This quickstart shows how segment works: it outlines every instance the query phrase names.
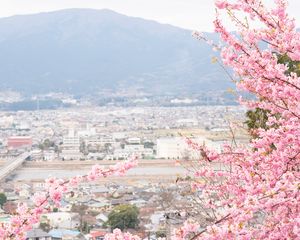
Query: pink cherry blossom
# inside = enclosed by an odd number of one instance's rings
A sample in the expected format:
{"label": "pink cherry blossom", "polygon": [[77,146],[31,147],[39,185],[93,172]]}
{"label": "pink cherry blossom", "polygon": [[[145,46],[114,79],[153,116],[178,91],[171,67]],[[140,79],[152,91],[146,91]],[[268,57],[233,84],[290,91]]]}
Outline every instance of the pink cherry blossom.
{"label": "pink cherry blossom", "polygon": [[[210,210],[211,224],[203,225],[191,219],[175,231],[172,238],[176,240],[193,239],[215,240],[220,239],[236,240],[265,239],[300,239],[300,103],[300,78],[296,72],[287,73],[288,65],[278,63],[278,55],[286,55],[293,61],[300,61],[300,33],[296,30],[295,20],[287,14],[287,0],[275,0],[272,8],[267,8],[262,0],[218,0],[215,5],[218,10],[214,24],[215,30],[220,36],[223,42],[221,46],[208,41],[209,45],[220,51],[221,59],[226,66],[231,68],[235,74],[231,77],[237,82],[237,87],[254,95],[257,100],[249,100],[240,98],[240,103],[251,108],[262,108],[270,112],[267,124],[270,128],[256,130],[257,138],[252,140],[247,147],[240,146],[224,145],[221,154],[204,146],[199,146],[189,139],[187,141],[193,151],[200,153],[199,169],[194,172],[195,181],[191,183],[194,190],[201,190],[201,198],[204,202],[203,206]],[[45,192],[34,195],[33,199],[35,206],[32,210],[24,204],[18,204],[18,213],[11,218],[10,222],[0,227],[0,239],[25,239],[26,232],[38,221],[41,214],[49,211],[52,204],[58,205],[64,195],[73,187],[82,182],[92,181],[113,175],[122,175],[136,164],[134,160],[106,168],[96,165],[86,176],[79,176],[69,179],[60,179],[52,178],[47,180]],[[123,233],[119,230],[115,230],[106,236],[105,240],[138,240],[139,238],[128,233]],[[221,16],[221,11],[228,11],[236,29],[234,33],[226,28]],[[216,162],[222,164],[222,168],[217,173],[210,165]],[[194,36],[199,39],[206,39],[202,34],[195,32]]]}
{"label": "pink cherry blossom", "polygon": [[[194,189],[201,189],[205,205],[213,211],[213,220],[211,225],[201,226],[202,230],[195,231],[193,239],[299,239],[299,230],[300,174],[299,170],[300,156],[300,78],[294,73],[287,74],[288,65],[278,63],[278,55],[287,55],[292,61],[299,61],[300,51],[300,34],[296,29],[294,20],[289,17],[286,11],[288,1],[276,0],[272,9],[266,8],[262,1],[258,0],[247,1],[243,0],[227,1],[216,1],[216,7],[221,11],[225,8],[230,10],[231,17],[237,29],[235,34],[228,31],[220,18],[221,14],[218,13],[215,22],[215,29],[219,34],[224,43],[220,50],[223,63],[234,70],[238,88],[251,93],[257,97],[258,101],[241,99],[240,103],[252,108],[257,107],[271,111],[267,124],[270,129],[257,129],[258,138],[252,140],[248,147],[233,147],[229,145],[223,147],[222,153],[215,152],[189,141],[192,150],[201,151],[201,159],[198,170],[194,173],[197,181],[191,184]],[[210,166],[212,160],[223,164],[223,169],[216,173]],[[184,231],[178,233],[176,239],[190,239],[185,236]],[[259,27],[253,28],[250,20],[261,22]],[[196,38],[207,40],[202,35],[195,33]],[[248,21],[243,20],[240,16],[247,16]],[[263,49],[260,44],[264,42],[267,46]],[[280,118],[274,118],[276,114]]]}
{"label": "pink cherry blossom", "polygon": [[[123,174],[128,170],[133,167],[137,164],[136,158],[129,161],[120,162],[114,166],[111,166],[107,168],[97,165],[95,165],[92,169],[87,175],[81,176],[77,176],[70,179],[64,179],[50,178],[46,180],[45,191],[41,192],[35,193],[32,199],[35,207],[31,209],[24,203],[18,205],[17,211],[17,215],[12,216],[9,223],[3,223],[0,227],[0,239],[7,240],[15,239],[22,240],[26,239],[26,232],[31,229],[34,224],[38,223],[41,215],[50,211],[51,209],[51,205],[59,206],[61,200],[64,194],[68,192],[71,188],[77,185],[82,182],[94,181],[104,177],[115,175],[119,175]],[[138,240],[138,238],[130,238],[131,234],[124,234],[124,239],[133,240]],[[123,239],[122,237],[117,239]]]}
{"label": "pink cherry blossom", "polygon": [[106,240],[140,240],[140,238],[138,236],[130,234],[131,233],[122,233],[121,230],[117,229],[115,229],[114,228],[113,233],[109,234],[106,234],[105,239]]}

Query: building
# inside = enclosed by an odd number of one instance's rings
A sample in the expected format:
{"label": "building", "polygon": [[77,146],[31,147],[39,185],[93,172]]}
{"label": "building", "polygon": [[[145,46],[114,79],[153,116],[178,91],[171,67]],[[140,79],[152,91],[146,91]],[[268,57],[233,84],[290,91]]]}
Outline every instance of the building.
{"label": "building", "polygon": [[107,233],[108,232],[100,231],[94,231],[90,232],[87,236],[87,239],[90,240],[104,240],[105,236]]}
{"label": "building", "polygon": [[96,152],[94,153],[90,153],[87,155],[87,159],[96,160],[103,160],[105,158],[105,154],[100,152]]}
{"label": "building", "polygon": [[[170,159],[195,159],[199,158],[199,153],[192,149],[187,143],[186,138],[182,137],[175,137],[171,138],[161,138],[157,139],[157,158]],[[201,137],[197,137],[190,140],[194,141],[193,142],[200,145],[204,145],[209,148],[215,150],[220,151],[221,147],[219,142],[214,142],[208,139]]]}
{"label": "building", "polygon": [[26,236],[26,240],[50,240],[52,239],[50,235],[42,230],[40,229],[33,229],[28,232],[27,232]]}
{"label": "building", "polygon": [[190,119],[184,118],[186,119],[181,119],[177,120],[177,125],[180,127],[193,127],[198,125],[198,120],[196,119]]}
{"label": "building", "polygon": [[45,161],[52,161],[56,159],[57,159],[57,153],[53,150],[46,150],[48,151],[44,151],[43,154],[44,156],[43,157]]}
{"label": "building", "polygon": [[140,144],[141,143],[141,139],[137,137],[131,137],[133,138],[128,138],[127,141],[129,144]]}
{"label": "building", "polygon": [[63,138],[62,152],[61,152],[60,156],[62,159],[63,160],[80,160],[83,156],[81,152],[80,151],[80,139],[78,135],[76,134],[75,134],[74,130],[69,130],[69,131],[68,135]]}
{"label": "building", "polygon": [[176,137],[172,138],[161,138],[157,139],[157,158],[173,159],[177,159],[182,158],[184,151],[189,148],[188,147],[186,143],[184,138]]}
{"label": "building", "polygon": [[91,136],[86,139],[86,145],[99,146],[104,146],[106,144],[113,144],[114,142],[113,137],[108,135],[93,135],[95,136]]}
{"label": "building", "polygon": [[41,150],[37,149],[36,149],[32,151],[31,152],[31,160],[36,161],[42,161],[43,159],[43,152]]}
{"label": "building", "polygon": [[153,149],[143,147],[145,146],[143,145],[138,145],[132,144],[134,145],[126,145],[125,144],[124,149],[116,149],[114,152],[114,158],[118,159],[122,159],[134,156],[141,158],[148,157],[152,157],[153,155]]}
{"label": "building", "polygon": [[72,212],[70,213],[66,212],[53,212],[45,214],[42,217],[42,222],[48,222],[52,228],[56,228],[73,229],[78,228],[80,225],[80,218],[78,213],[74,213]]}
{"label": "building", "polygon": [[28,148],[28,149],[32,147],[32,137],[28,136],[12,136],[7,139],[7,145],[8,149],[15,149],[24,148]]}
{"label": "building", "polygon": [[49,233],[49,234],[52,238],[52,240],[85,240],[84,236],[80,232],[76,230],[63,229],[57,228],[59,229],[52,229]]}

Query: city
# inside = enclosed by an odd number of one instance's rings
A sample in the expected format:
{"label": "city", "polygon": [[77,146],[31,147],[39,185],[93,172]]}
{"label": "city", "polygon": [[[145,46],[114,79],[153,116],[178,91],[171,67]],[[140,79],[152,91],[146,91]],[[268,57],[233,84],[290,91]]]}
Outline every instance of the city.
{"label": "city", "polygon": [[124,0],[0,0],[0,240],[300,240],[300,60],[300,0]]}
{"label": "city", "polygon": [[[141,217],[139,221],[139,229],[134,232],[143,238],[156,239],[157,235],[168,236],[192,214],[191,209],[196,212],[200,210],[196,199],[199,192],[193,192],[187,179],[189,172],[186,168],[189,162],[197,161],[200,153],[192,151],[186,142],[187,137],[201,145],[221,150],[223,143],[232,141],[229,122],[243,125],[245,109],[238,106],[132,107],[86,107],[78,106],[64,109],[7,112],[1,112],[0,132],[1,146],[1,163],[3,167],[12,165],[15,159],[21,156],[22,162],[9,170],[3,175],[0,192],[4,193],[7,199],[3,206],[3,211],[0,217],[1,222],[8,221],[10,214],[14,213],[19,202],[27,202],[28,206],[32,205],[30,198],[34,193],[42,190],[45,184],[45,179],[49,177],[65,178],[84,174],[89,171],[94,164],[108,165],[125,160],[135,155],[138,159],[138,166],[132,169],[123,177],[112,177],[90,184],[82,184],[72,190],[72,194],[65,196],[60,207],[54,208],[52,213],[43,215],[39,227],[33,230],[32,234],[44,234],[46,229],[49,237],[60,236],[54,239],[101,239],[110,230],[105,224],[108,218],[109,213],[117,206],[129,204],[137,206]],[[240,143],[249,141],[246,133],[239,128],[235,137]],[[176,201],[176,209],[171,203]],[[194,204],[189,201],[195,199]],[[217,170],[221,166],[215,166]]]}

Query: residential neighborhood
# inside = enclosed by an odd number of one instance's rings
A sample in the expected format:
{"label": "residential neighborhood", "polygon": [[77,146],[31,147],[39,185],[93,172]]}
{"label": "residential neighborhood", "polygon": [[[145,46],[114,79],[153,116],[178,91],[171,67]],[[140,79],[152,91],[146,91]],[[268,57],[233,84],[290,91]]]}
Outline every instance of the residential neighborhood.
{"label": "residential neighborhood", "polygon": [[[179,107],[165,108],[161,107],[141,108],[79,108],[50,111],[2,112],[0,125],[1,153],[0,163],[4,166],[8,166],[21,154],[26,153],[26,159],[2,179],[0,190],[5,196],[6,200],[1,207],[0,224],[8,221],[15,212],[18,204],[22,202],[32,206],[32,194],[44,190],[45,180],[48,176],[62,178],[87,173],[93,164],[107,166],[130,159],[133,156],[138,159],[139,165],[123,177],[112,177],[99,182],[81,184],[68,192],[61,201],[60,206],[53,206],[49,213],[42,215],[40,223],[27,233],[27,239],[83,239],[100,240],[113,229],[109,224],[112,212],[118,207],[125,208],[132,206],[136,207],[138,212],[135,229],[127,229],[143,239],[155,239],[159,236],[170,236],[176,227],[193,216],[200,216],[198,210],[203,207],[199,201],[200,192],[193,191],[189,178],[192,172],[187,171],[190,162],[199,160],[199,152],[193,150],[188,144],[187,138],[200,145],[211,148],[221,152],[223,144],[231,141],[230,128],[227,121],[235,120],[237,124],[243,124],[243,120],[240,116],[244,113],[244,109],[233,106],[199,107]],[[235,138],[241,143],[249,141],[247,136],[238,128]],[[202,222],[209,221],[207,217],[203,216]],[[216,170],[222,167],[215,165]]]}

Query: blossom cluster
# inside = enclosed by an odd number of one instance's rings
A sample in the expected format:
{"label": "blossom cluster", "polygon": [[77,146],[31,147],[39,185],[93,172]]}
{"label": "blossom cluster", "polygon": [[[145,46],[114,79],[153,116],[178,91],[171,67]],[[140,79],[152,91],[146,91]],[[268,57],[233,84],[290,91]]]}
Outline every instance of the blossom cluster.
{"label": "blossom cluster", "polygon": [[[290,62],[300,62],[300,34],[296,29],[295,20],[289,17],[287,10],[287,0],[274,0],[273,8],[269,9],[264,5],[262,0],[216,0],[216,7],[218,11],[214,22],[215,30],[220,36],[223,42],[221,46],[208,42],[219,51],[224,65],[233,69],[237,83],[238,89],[252,93],[257,100],[240,99],[241,103],[251,108],[259,108],[267,110],[269,114],[267,124],[269,129],[258,129],[256,138],[252,140],[247,148],[225,145],[221,154],[188,141],[193,149],[199,151],[202,158],[199,164],[199,169],[195,173],[193,187],[201,191],[201,197],[212,221],[210,225],[202,226],[192,221],[188,221],[174,233],[173,240],[196,239],[230,239],[234,240],[267,239],[300,239],[300,103],[300,78],[296,72],[290,71],[288,63],[280,63],[279,56],[287,56]],[[59,205],[63,195],[67,193],[69,189],[84,181],[92,181],[115,174],[122,175],[133,166],[135,162],[127,162],[106,169],[96,165],[89,174],[66,180],[53,178],[46,181],[46,192],[36,194],[33,198],[36,208],[30,209],[24,204],[19,204],[17,215],[12,217],[10,222],[0,227],[0,239],[24,239],[26,231],[34,224],[38,222],[40,215],[50,210],[50,204]],[[112,234],[106,235],[106,240],[124,239],[129,240],[139,240],[137,236],[115,230]],[[233,33],[225,27],[221,18],[221,11],[226,11],[237,28]],[[217,172],[209,166],[215,162],[221,163],[223,167]],[[196,33],[196,38],[201,38],[202,34]]]}
{"label": "blossom cluster", "polygon": [[140,240],[140,238],[138,236],[130,234],[131,233],[122,233],[121,230],[117,229],[114,229],[112,233],[110,234],[106,234],[105,238],[103,239],[108,240]]}
{"label": "blossom cluster", "polygon": [[[220,36],[224,45],[219,49],[223,63],[234,70],[238,88],[253,94],[257,100],[240,99],[241,103],[251,108],[260,108],[268,111],[269,115],[267,123],[268,129],[258,129],[256,138],[251,140],[248,148],[224,146],[222,153],[218,154],[191,142],[191,147],[201,153],[202,159],[195,174],[194,188],[201,190],[205,205],[210,210],[212,221],[211,225],[203,227],[202,231],[195,229],[193,238],[188,238],[183,234],[177,234],[177,239],[299,239],[300,195],[300,79],[296,72],[290,71],[288,63],[280,63],[279,56],[286,56],[291,61],[299,65],[300,57],[300,33],[296,30],[295,21],[289,17],[286,11],[288,1],[280,0],[275,0],[272,9],[268,9],[261,0],[237,0],[233,1],[219,0],[215,2],[218,12],[214,23],[215,30]],[[226,11],[237,28],[235,33],[231,32],[222,24],[220,11]],[[222,164],[223,168],[217,172],[211,168],[210,164],[215,161]],[[195,33],[196,38],[202,38],[201,34]],[[241,20],[240,16],[246,16]],[[189,229],[189,225],[184,228]]]}
{"label": "blossom cluster", "polygon": [[172,240],[175,240],[188,239],[188,237],[192,237],[199,229],[200,228],[199,224],[192,221],[186,221],[183,226],[175,230],[175,232],[173,236],[172,235]]}
{"label": "blossom cluster", "polygon": [[[46,180],[45,191],[36,193],[32,198],[34,204],[34,208],[30,208],[24,203],[19,204],[15,215],[11,217],[10,222],[4,223],[0,226],[0,239],[7,240],[22,240],[26,239],[26,232],[31,229],[33,225],[39,222],[41,215],[50,211],[52,205],[59,206],[63,196],[65,194],[80,183],[85,182],[95,181],[101,178],[110,176],[115,175],[122,176],[127,171],[137,164],[136,158],[128,161],[121,162],[107,168],[99,165],[94,165],[91,171],[86,175],[82,176],[78,176],[68,179],[64,179],[50,178]],[[136,239],[134,238],[127,238],[130,239]]]}

